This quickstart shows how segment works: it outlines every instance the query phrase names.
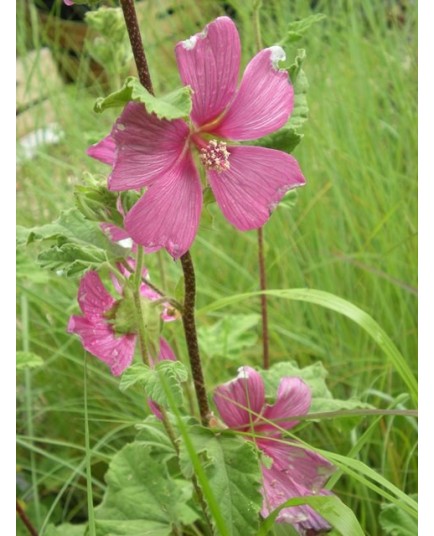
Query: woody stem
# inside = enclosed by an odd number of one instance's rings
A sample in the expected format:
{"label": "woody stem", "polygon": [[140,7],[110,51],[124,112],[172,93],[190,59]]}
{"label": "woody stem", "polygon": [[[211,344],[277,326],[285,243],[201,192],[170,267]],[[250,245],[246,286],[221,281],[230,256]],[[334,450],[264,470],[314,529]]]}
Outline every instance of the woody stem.
{"label": "woody stem", "polygon": [[196,288],[194,267],[189,250],[180,258],[184,276],[184,287],[185,293],[182,319],[189,357],[195,390],[202,422],[205,426],[208,424],[210,413],[205,386],[199,350],[195,320],[195,302]]}
{"label": "woody stem", "polygon": [[134,0],[120,0],[121,5],[126,25],[128,32],[132,50],[136,65],[140,82],[151,94],[154,94],[153,88],[148,65],[143,45],[139,26],[136,11],[134,5]]}

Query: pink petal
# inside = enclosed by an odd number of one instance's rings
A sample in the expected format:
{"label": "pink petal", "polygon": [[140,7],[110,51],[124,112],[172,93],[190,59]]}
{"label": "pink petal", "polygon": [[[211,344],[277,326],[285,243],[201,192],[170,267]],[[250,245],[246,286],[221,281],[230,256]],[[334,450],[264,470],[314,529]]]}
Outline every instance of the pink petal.
{"label": "pink petal", "polygon": [[283,126],[288,120],[293,108],[294,92],[286,70],[279,70],[276,65],[276,59],[283,50],[279,47],[271,47],[260,52],[253,58],[247,66],[239,89],[229,109],[213,132],[223,137],[234,140],[251,140],[259,138],[277,130]]}
{"label": "pink petal", "polygon": [[117,242],[130,238],[125,230],[118,226],[114,224],[108,223],[101,223],[100,227],[103,231],[112,241]]}
{"label": "pink petal", "polygon": [[[172,349],[167,341],[162,337],[160,337],[160,351],[159,355],[157,359],[158,362],[165,361],[165,360],[176,361],[177,359]],[[148,356],[149,358],[151,368],[155,366],[154,358],[153,360],[152,356]]]}
{"label": "pink petal", "polygon": [[111,296],[105,288],[99,276],[96,271],[88,271],[81,279],[78,292],[78,301],[81,309],[85,316],[91,319],[96,317],[99,318],[112,307],[116,300]]}
{"label": "pink petal", "polygon": [[173,165],[180,156],[185,145],[189,130],[185,122],[181,120],[168,121],[159,119],[155,114],[148,114],[143,105],[136,103],[129,103],[124,109],[114,126],[111,135],[116,145],[116,155],[112,172],[109,178],[109,189],[116,191],[138,189],[148,184],[154,179],[160,176]]}
{"label": "pink petal", "polygon": [[[286,473],[279,470],[274,467],[268,468],[262,465],[263,485],[262,493],[264,498],[261,514],[265,518],[279,506],[291,498],[313,495],[310,490],[306,489],[292,478],[288,477]],[[284,522],[292,524],[302,535],[306,535],[309,530],[319,531],[330,530],[330,524],[325,520],[310,507],[305,505],[301,505],[282,509],[277,518],[277,522]],[[321,490],[320,495],[331,494],[326,490]]]}
{"label": "pink petal", "polygon": [[264,385],[260,374],[248,366],[240,368],[237,378],[218,387],[215,391],[214,400],[221,417],[228,427],[240,429],[247,429],[251,428],[251,423],[257,419],[257,415],[261,413],[265,400]]}
{"label": "pink petal", "polygon": [[289,429],[297,425],[299,421],[291,419],[292,416],[301,416],[307,413],[311,404],[311,392],[309,387],[298,377],[284,377],[280,382],[278,389],[277,398],[275,404],[271,405],[267,405],[263,413],[263,417],[269,421],[275,421],[277,427],[267,423],[256,425],[254,430],[264,432],[269,431],[279,433],[279,428]]}
{"label": "pink petal", "polygon": [[305,449],[300,445],[299,447],[292,442],[286,442],[280,439],[271,437],[267,438],[261,437],[255,438],[256,446],[273,460],[272,468],[278,470],[310,493],[315,493],[319,492],[335,469],[332,463],[316,453]]}
{"label": "pink petal", "polygon": [[162,414],[160,410],[160,406],[155,402],[151,399],[149,398],[147,399],[148,405],[152,413],[160,420],[162,420],[163,419]]}
{"label": "pink petal", "polygon": [[220,17],[206,26],[203,31],[182,42],[178,43],[175,50],[182,83],[189,85],[193,88],[193,105],[191,117],[198,126],[209,122],[218,116],[227,107],[235,92],[238,78],[240,62],[240,42],[237,28],[229,17]]}
{"label": "pink petal", "polygon": [[99,142],[89,147],[86,151],[89,156],[109,165],[113,165],[115,159],[115,155],[116,145],[114,140],[112,136],[108,135]]}
{"label": "pink petal", "polygon": [[202,190],[200,180],[190,154],[188,152],[185,157],[167,171],[164,177],[152,184],[142,198],[134,205],[125,218],[125,228],[135,242],[149,248],[166,248],[173,258],[177,259],[189,249],[195,237],[199,222],[202,205]]}
{"label": "pink petal", "polygon": [[74,5],[74,1],[70,0],[64,0],[64,2],[67,6],[71,6]]}
{"label": "pink petal", "polygon": [[160,339],[160,353],[158,359],[160,361],[166,360],[175,361],[177,360],[173,350],[167,341],[162,337]]}
{"label": "pink petal", "polygon": [[262,147],[242,146],[228,147],[230,170],[221,172],[208,171],[208,179],[218,204],[227,220],[238,229],[244,231],[261,227],[269,218],[272,212],[287,190],[303,185],[305,180],[297,162],[293,157],[283,152]]}
{"label": "pink petal", "polygon": [[107,364],[110,368],[113,375],[118,376],[131,364],[133,358],[136,340],[136,335],[130,334],[120,336],[116,336],[111,327],[102,320],[94,318],[85,318],[78,316],[71,316],[68,326],[68,332],[77,334],[81,339],[84,348],[89,352]]}

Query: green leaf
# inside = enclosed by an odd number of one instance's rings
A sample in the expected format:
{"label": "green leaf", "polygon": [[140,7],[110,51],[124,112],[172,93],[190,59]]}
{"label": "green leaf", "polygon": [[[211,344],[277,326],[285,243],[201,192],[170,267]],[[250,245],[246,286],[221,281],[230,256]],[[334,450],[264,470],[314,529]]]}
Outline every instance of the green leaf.
{"label": "green leaf", "polygon": [[144,104],[148,113],[154,113],[161,119],[166,119],[170,120],[182,118],[186,118],[190,115],[192,104],[191,96],[193,92],[189,86],[184,86],[161,97],[155,97],[145,89],[137,78],[128,76],[122,88],[106,97],[97,99],[94,107],[94,111],[100,113],[109,108],[116,107],[122,107],[130,101],[138,102]]}
{"label": "green leaf", "polygon": [[28,368],[35,368],[43,366],[44,362],[41,357],[31,352],[21,351],[16,351],[16,370],[22,370]]}
{"label": "green leaf", "polygon": [[305,51],[301,48],[298,52],[293,64],[287,69],[294,88],[294,107],[288,122],[279,130],[252,143],[262,146],[291,153],[300,142],[303,136],[298,130],[308,118],[308,108],[306,95],[309,87],[306,75],[301,67],[305,59]]}
{"label": "green leaf", "polygon": [[181,524],[186,525],[194,523],[198,516],[187,503],[191,499],[193,490],[192,484],[184,480],[171,478],[165,465],[152,457],[148,448],[137,441],[126,446],[113,457],[106,476],[107,490],[102,503],[95,511],[96,517],[97,536],[108,536],[114,534],[118,536],[149,535],[168,536],[175,529],[179,533]]}
{"label": "green leaf", "polygon": [[123,392],[135,385],[140,384],[144,386],[151,369],[143,363],[138,363],[132,365],[125,370],[122,375],[120,380],[119,389]]}
{"label": "green leaf", "polygon": [[[261,472],[259,466],[258,456],[253,445],[227,432],[221,432],[216,434],[212,431],[199,426],[193,426],[189,428],[188,435],[195,451],[202,460],[205,474],[229,530],[228,534],[232,536],[246,536],[256,534],[258,526],[259,512],[262,505],[262,496],[260,492],[261,482]],[[193,471],[193,465],[187,448],[184,441],[180,449],[180,463],[181,469],[186,478],[191,478]]]}
{"label": "green leaf", "polygon": [[306,94],[307,94],[309,87],[307,78],[302,68],[302,66],[306,56],[304,49],[300,49],[293,64],[289,67],[288,71],[294,88],[294,107],[286,127],[290,129],[299,129],[308,118],[308,107]]}
{"label": "green leaf", "polygon": [[287,376],[296,376],[301,378],[310,388],[312,395],[312,403],[309,412],[316,413],[333,411],[345,409],[366,408],[372,408],[370,404],[364,403],[356,398],[346,400],[334,399],[332,394],[327,387],[326,380],[328,373],[321,362],[317,362],[314,364],[300,369],[295,361],[281,362],[274,365],[268,370],[261,372],[265,385],[267,394],[275,398],[281,378]]}
{"label": "green leaf", "polygon": [[415,519],[402,509],[399,503],[395,504],[382,505],[382,511],[379,517],[379,521],[385,536],[415,536],[418,532],[418,527],[417,520]]}
{"label": "green leaf", "polygon": [[297,41],[302,38],[305,33],[309,30],[311,26],[322,20],[327,16],[323,15],[325,14],[317,13],[304,18],[298,21],[294,21],[289,24],[286,33],[284,37],[277,45],[284,46],[287,44],[293,43]]}
{"label": "green leaf", "polygon": [[[151,368],[141,363],[133,365],[127,369],[122,375],[119,387],[122,392],[136,384],[141,384],[144,388],[148,397],[160,404],[167,406],[169,405],[166,394],[166,390],[169,389],[174,403],[181,405],[183,401],[183,393],[181,383],[188,381],[188,372],[184,365],[179,361],[164,360],[157,363],[155,368]],[[163,380],[166,384],[166,388],[162,384]]]}
{"label": "green leaf", "polygon": [[198,314],[208,313],[256,296],[263,294],[278,298],[305,302],[322,306],[327,309],[332,310],[349,318],[367,332],[383,351],[393,364],[401,377],[407,386],[416,404],[418,388],[416,379],[407,362],[386,333],[376,321],[368,314],[353,304],[333,294],[324,291],[313,289],[282,289],[247,293],[235,295],[216,301],[197,311]]}
{"label": "green leaf", "polygon": [[310,506],[332,525],[334,529],[333,534],[338,534],[342,536],[364,536],[363,530],[353,512],[334,494],[329,496],[309,496],[297,498],[292,498],[284,503],[267,517],[262,524],[256,536],[266,536],[272,528],[277,517],[280,511],[284,508],[306,504]]}
{"label": "green leaf", "polygon": [[90,268],[97,269],[105,262],[115,261],[126,257],[129,250],[121,247],[108,239],[97,223],[87,220],[76,208],[63,212],[55,222],[38,227],[27,229],[20,226],[17,231],[17,237],[18,245],[26,245],[36,242],[49,243],[50,247],[41,251],[37,258],[38,263],[44,268],[57,271],[68,277],[80,275]]}
{"label": "green leaf", "polygon": [[[186,382],[188,378],[188,372],[185,366],[179,361],[173,361],[165,360],[156,364],[155,369],[151,369],[150,373],[145,380],[145,389],[148,396],[154,401],[167,407],[169,404],[165,390],[170,390],[171,396],[175,404],[179,406],[183,403],[183,392],[181,383]],[[163,384],[165,381],[166,387]]]}
{"label": "green leaf", "polygon": [[85,536],[87,529],[87,524],[75,524],[66,523],[56,526],[50,524],[47,528],[45,532],[45,536]]}
{"label": "green leaf", "polygon": [[123,217],[119,212],[117,206],[118,197],[115,193],[108,190],[106,186],[96,179],[90,174],[86,174],[84,178],[84,184],[76,185],[74,191],[75,203],[78,209],[86,219],[98,222],[109,222],[123,227]]}
{"label": "green leaf", "polygon": [[257,331],[257,327],[261,316],[257,314],[250,314],[248,315],[228,315],[209,326],[201,326],[198,330],[198,338],[201,347],[206,354],[211,357],[215,356],[226,357],[230,359],[235,359],[239,357],[239,352],[245,348],[250,347],[256,344],[258,338]]}

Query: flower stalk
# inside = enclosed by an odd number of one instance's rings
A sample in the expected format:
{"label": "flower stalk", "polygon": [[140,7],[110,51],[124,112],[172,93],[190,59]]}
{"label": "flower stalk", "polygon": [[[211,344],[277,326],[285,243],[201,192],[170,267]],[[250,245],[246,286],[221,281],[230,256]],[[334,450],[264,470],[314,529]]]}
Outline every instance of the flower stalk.
{"label": "flower stalk", "polygon": [[184,330],[190,361],[193,379],[202,423],[207,426],[211,415],[208,403],[201,363],[195,321],[195,302],[196,288],[194,267],[190,253],[187,251],[181,258],[181,263],[184,275],[184,288],[185,292],[184,303],[184,309],[182,318]]}
{"label": "flower stalk", "polygon": [[153,88],[148,65],[142,41],[140,29],[134,4],[134,0],[120,0],[120,2],[128,32],[131,45],[137,69],[140,82],[151,94],[154,94]]}

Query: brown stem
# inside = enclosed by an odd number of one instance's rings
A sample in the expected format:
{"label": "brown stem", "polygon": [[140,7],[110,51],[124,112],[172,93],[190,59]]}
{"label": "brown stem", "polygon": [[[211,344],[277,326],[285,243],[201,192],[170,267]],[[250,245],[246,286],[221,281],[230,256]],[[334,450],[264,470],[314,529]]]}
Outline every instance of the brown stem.
{"label": "brown stem", "polygon": [[203,425],[208,425],[210,414],[201,363],[195,321],[195,296],[196,292],[194,266],[189,251],[180,257],[184,276],[184,284],[185,294],[184,301],[183,324],[193,378],[201,418]]}
{"label": "brown stem", "polygon": [[[269,369],[269,342],[268,323],[267,300],[267,296],[262,293],[261,298],[262,331],[263,355],[263,369]],[[265,268],[264,245],[263,229],[262,227],[258,229],[258,258],[259,268],[260,290],[263,291],[267,289],[266,274]]]}
{"label": "brown stem", "polygon": [[137,69],[140,82],[151,94],[154,94],[147,61],[143,46],[141,35],[136,12],[134,5],[134,0],[120,0],[120,2],[128,32],[131,45]]}
{"label": "brown stem", "polygon": [[16,510],[20,518],[26,527],[28,531],[31,536],[38,536],[38,533],[34,526],[33,526],[31,522],[17,500],[16,503]]}

